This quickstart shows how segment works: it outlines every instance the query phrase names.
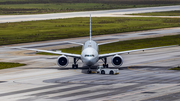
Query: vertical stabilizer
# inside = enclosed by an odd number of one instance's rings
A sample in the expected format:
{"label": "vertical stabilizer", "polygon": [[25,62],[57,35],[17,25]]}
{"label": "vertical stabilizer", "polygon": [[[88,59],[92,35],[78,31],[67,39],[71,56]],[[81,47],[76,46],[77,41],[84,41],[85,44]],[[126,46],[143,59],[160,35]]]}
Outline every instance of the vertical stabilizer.
{"label": "vertical stabilizer", "polygon": [[90,42],[91,40],[91,13],[90,15]]}

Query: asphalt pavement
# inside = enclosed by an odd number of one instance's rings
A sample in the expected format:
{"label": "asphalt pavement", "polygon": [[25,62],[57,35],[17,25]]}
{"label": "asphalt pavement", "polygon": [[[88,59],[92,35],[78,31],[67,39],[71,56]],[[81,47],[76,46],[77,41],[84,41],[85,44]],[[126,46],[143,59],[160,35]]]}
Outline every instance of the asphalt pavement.
{"label": "asphalt pavement", "polygon": [[180,5],[175,5],[177,6],[168,6],[152,7],[136,8],[120,9],[108,10],[92,11],[87,11],[75,12],[59,13],[43,14],[39,14],[23,15],[4,15],[0,16],[0,23],[14,22],[29,21],[43,20],[56,19],[70,18],[79,17],[89,17],[91,13],[92,17],[122,17],[124,13],[125,14],[141,13],[152,12],[169,11],[178,10],[180,9]]}

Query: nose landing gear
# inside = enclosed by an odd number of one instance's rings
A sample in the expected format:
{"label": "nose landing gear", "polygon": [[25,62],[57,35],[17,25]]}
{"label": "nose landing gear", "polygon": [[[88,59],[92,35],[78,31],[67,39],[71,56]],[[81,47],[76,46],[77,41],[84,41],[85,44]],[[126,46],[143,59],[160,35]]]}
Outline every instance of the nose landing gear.
{"label": "nose landing gear", "polygon": [[87,73],[90,74],[93,72],[90,70],[88,70]]}
{"label": "nose landing gear", "polygon": [[91,74],[92,72],[90,66],[89,67],[87,73],[87,74]]}

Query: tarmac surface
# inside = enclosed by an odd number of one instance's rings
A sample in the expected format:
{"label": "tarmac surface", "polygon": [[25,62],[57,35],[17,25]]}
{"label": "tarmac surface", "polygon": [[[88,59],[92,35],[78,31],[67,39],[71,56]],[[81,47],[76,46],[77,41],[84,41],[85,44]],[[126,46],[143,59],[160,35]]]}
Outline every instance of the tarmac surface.
{"label": "tarmac surface", "polygon": [[[177,6],[168,6],[152,7],[137,8],[121,9],[108,10],[92,11],[88,11],[76,12],[60,13],[43,14],[39,14],[23,15],[4,15],[0,16],[0,23],[14,22],[29,21],[43,20],[54,19],[66,18],[83,17],[89,17],[90,14],[92,14],[92,17],[136,17],[134,16],[122,15],[125,14],[139,13],[154,12],[169,11],[178,10],[180,9],[180,5],[175,5]],[[138,15],[137,17],[139,17]]]}

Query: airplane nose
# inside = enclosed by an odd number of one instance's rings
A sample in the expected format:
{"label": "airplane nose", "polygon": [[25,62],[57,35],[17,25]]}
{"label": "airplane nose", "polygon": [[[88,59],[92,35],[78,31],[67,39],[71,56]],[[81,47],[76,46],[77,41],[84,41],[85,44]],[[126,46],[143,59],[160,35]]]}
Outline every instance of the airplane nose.
{"label": "airplane nose", "polygon": [[87,58],[87,65],[93,65],[94,63],[93,62],[93,58]]}

